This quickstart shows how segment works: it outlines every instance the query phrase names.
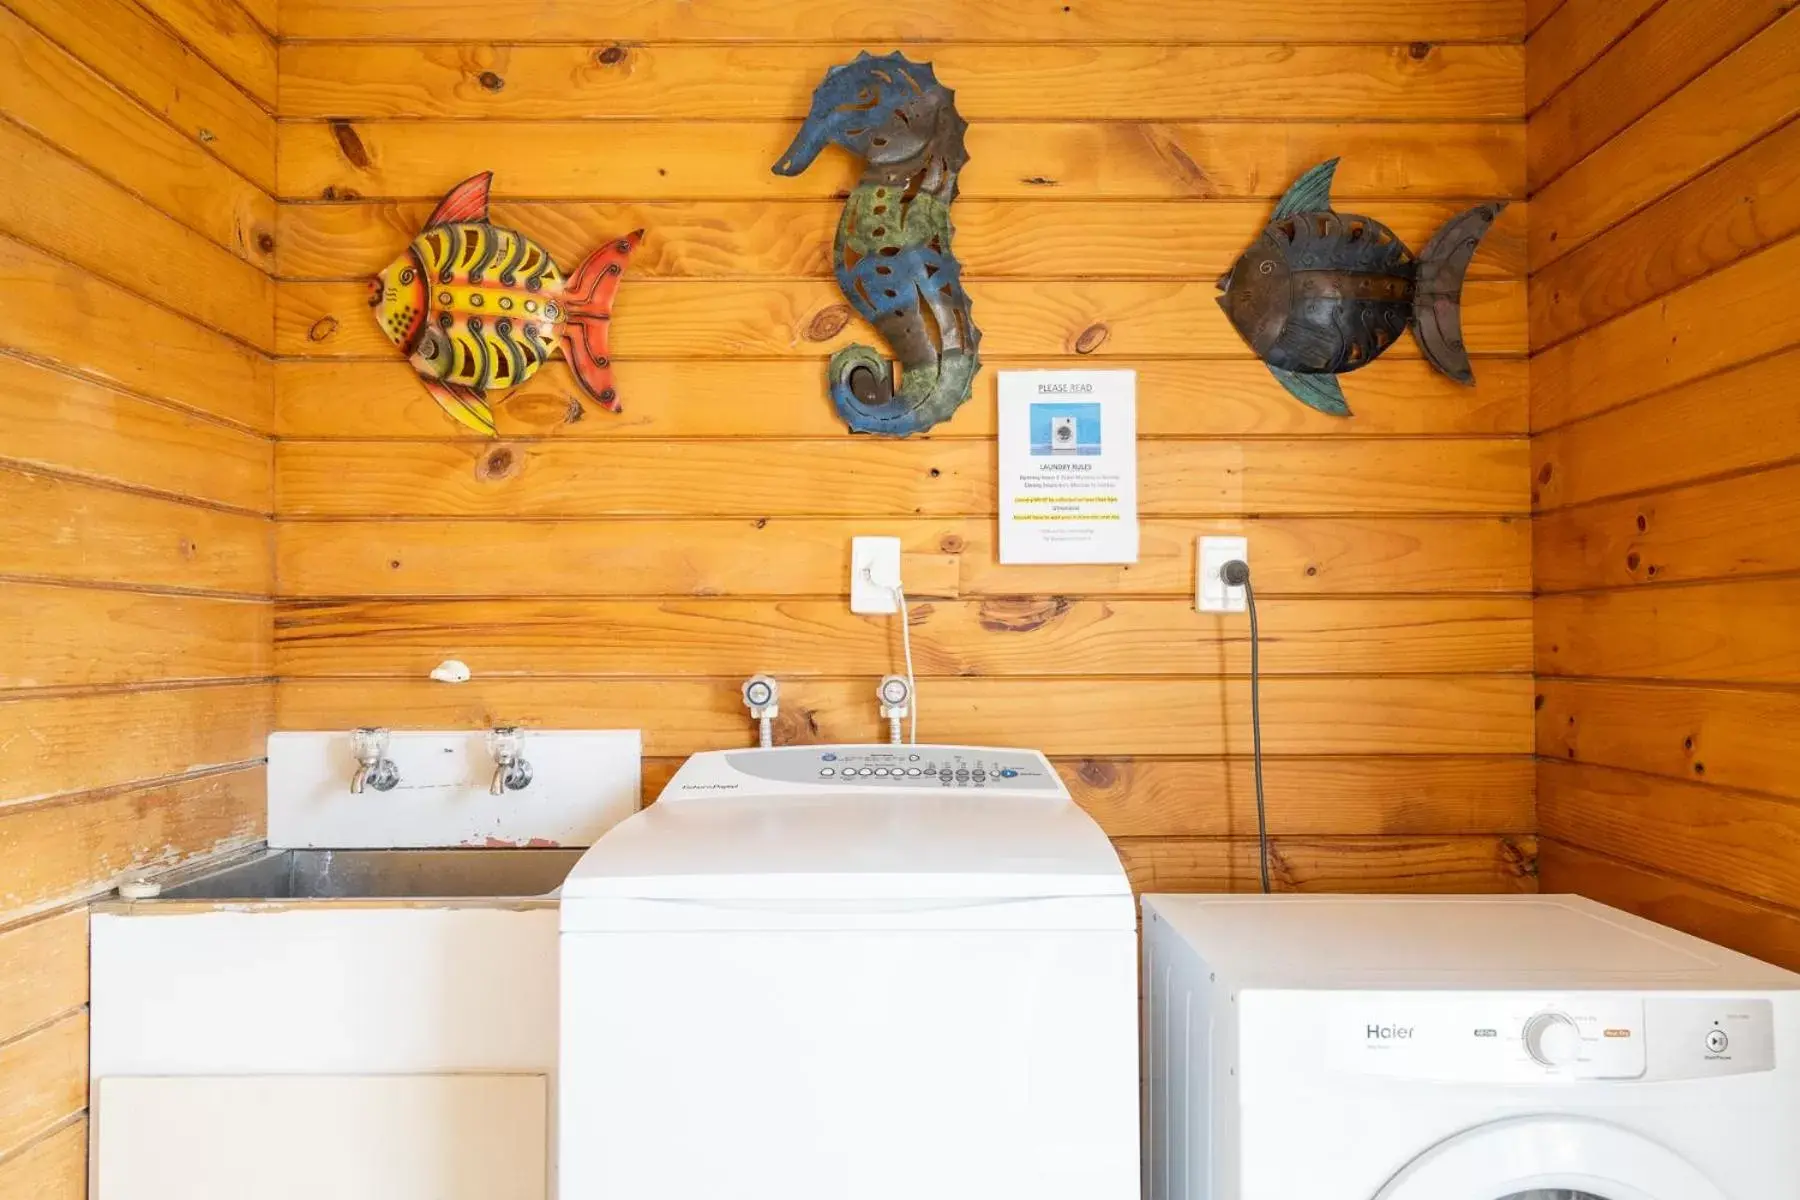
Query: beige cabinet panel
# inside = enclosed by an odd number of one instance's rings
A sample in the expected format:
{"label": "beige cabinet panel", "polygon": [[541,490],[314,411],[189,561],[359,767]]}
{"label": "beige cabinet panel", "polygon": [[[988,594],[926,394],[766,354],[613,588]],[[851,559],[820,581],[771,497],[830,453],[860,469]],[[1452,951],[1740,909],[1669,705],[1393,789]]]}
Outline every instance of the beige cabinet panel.
{"label": "beige cabinet panel", "polygon": [[446,1074],[399,1076],[111,1077],[98,1080],[94,1097],[96,1200],[450,1200],[546,1200],[547,1090],[545,1076],[517,1074]]}

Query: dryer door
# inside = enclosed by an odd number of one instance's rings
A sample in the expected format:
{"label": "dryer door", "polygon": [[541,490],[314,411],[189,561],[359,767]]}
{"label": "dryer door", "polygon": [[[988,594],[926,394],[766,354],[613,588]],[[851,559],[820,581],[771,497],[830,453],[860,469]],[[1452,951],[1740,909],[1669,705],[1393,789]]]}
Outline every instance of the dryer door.
{"label": "dryer door", "polygon": [[1605,1122],[1569,1116],[1518,1117],[1470,1129],[1435,1145],[1403,1168],[1372,1200],[1726,1200],[1724,1193],[1684,1159],[1651,1140]]}

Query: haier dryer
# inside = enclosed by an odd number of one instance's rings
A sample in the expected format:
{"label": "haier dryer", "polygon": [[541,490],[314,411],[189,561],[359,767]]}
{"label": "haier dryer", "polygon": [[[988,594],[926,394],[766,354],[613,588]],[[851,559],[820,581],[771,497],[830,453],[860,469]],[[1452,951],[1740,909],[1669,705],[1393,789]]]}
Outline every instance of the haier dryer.
{"label": "haier dryer", "polygon": [[1148,896],[1144,902],[1147,1075],[1146,1200],[1800,1200],[1800,977],[1594,902],[1569,896],[1520,895],[1500,897]]}
{"label": "haier dryer", "polygon": [[1139,1111],[1135,910],[1128,882],[1112,846],[1039,753],[971,747],[838,745],[703,753],[686,762],[654,805],[613,829],[586,854],[562,887],[561,1200],[1138,1200]]}

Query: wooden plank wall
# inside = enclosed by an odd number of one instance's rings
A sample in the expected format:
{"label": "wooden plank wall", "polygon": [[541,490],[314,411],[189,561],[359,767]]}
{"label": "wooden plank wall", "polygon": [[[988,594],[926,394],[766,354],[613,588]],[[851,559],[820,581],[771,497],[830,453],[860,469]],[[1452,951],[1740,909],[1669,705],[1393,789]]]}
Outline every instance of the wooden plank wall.
{"label": "wooden plank wall", "polygon": [[273,4],[266,0],[5,0],[0,19],[0,153],[9,165],[0,197],[0,743],[0,1198],[77,1200],[86,1190],[87,922],[82,902],[133,870],[158,868],[259,840],[263,822],[263,742],[272,719],[273,237],[276,229]]}
{"label": "wooden plank wall", "polygon": [[[780,738],[799,742],[878,736],[873,680],[899,661],[894,628],[846,612],[849,538],[891,533],[904,539],[922,696],[921,737],[1043,746],[1117,840],[1141,885],[1167,889],[1254,887],[1245,627],[1191,612],[1196,533],[1248,532],[1269,639],[1264,707],[1276,879],[1282,888],[1477,891],[1534,887],[1524,203],[1514,203],[1477,258],[1466,311],[1481,386],[1466,391],[1430,374],[1409,341],[1348,385],[1358,418],[1333,423],[1286,398],[1223,322],[1211,283],[1256,231],[1292,177],[1335,154],[1341,199],[1390,223],[1416,248],[1460,205],[1525,194],[1523,0],[1342,0],[1329,16],[1296,0],[1109,0],[1104,4],[711,0],[707,3],[283,0],[279,72],[276,377],[278,725],[630,725],[646,730],[653,788],[682,755],[749,739],[737,683],[757,669],[787,681]],[[796,181],[770,174],[828,64],[897,47],[934,62],[973,125],[956,224],[988,363],[973,403],[933,437],[898,443],[848,437],[823,398],[824,358],[869,331],[850,321],[829,275],[830,235],[855,166],[835,150]],[[484,167],[497,171],[495,217],[537,236],[568,266],[610,234],[648,228],[620,295],[614,336],[624,415],[582,410],[559,366],[502,406],[498,443],[458,436],[369,321],[363,279],[400,252],[441,192]],[[1021,366],[1139,368],[1144,559],[1132,568],[1021,569],[998,566],[994,543],[993,371]],[[450,655],[470,662],[476,681],[454,689],[426,682],[427,669]]]}
{"label": "wooden plank wall", "polygon": [[1791,297],[1800,259],[1800,16],[1792,0],[1565,0],[1534,29],[1528,44],[1532,389],[1535,530],[1538,795],[1544,889],[1583,892],[1791,967],[1800,967],[1800,778],[1793,769],[1800,703],[1800,414],[1791,383],[1800,364],[1800,314]]}

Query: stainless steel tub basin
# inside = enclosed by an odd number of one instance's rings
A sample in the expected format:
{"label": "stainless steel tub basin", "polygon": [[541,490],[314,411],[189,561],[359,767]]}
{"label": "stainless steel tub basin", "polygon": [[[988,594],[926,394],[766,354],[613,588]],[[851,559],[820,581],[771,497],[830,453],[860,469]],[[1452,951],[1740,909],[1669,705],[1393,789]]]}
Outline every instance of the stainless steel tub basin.
{"label": "stainless steel tub basin", "polygon": [[578,849],[454,849],[446,850],[269,850],[201,874],[166,883],[157,898],[168,900],[281,900],[391,898],[536,898],[556,892],[583,852]]}

